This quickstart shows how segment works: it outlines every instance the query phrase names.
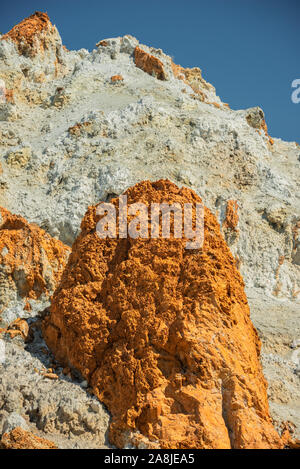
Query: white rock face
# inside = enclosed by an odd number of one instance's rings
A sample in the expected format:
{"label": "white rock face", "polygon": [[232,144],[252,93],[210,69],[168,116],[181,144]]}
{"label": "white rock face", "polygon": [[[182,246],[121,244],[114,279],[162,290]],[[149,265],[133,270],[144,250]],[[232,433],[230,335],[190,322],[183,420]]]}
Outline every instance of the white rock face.
{"label": "white rock face", "polygon": [[[0,205],[38,224],[52,235],[71,245],[79,230],[81,220],[88,206],[117,195],[141,180],[167,178],[180,186],[185,185],[193,189],[202,197],[205,204],[224,222],[228,200],[237,200],[239,207],[239,223],[235,229],[224,229],[224,233],[244,277],[255,324],[264,338],[264,346],[277,335],[281,345],[272,349],[278,360],[267,360],[265,371],[268,377],[278,371],[278,362],[289,354],[289,346],[284,345],[300,338],[299,304],[300,286],[300,199],[299,195],[300,165],[300,146],[294,142],[288,143],[276,137],[272,143],[264,130],[264,116],[260,108],[237,111],[229,109],[216,95],[213,87],[201,78],[198,91],[174,76],[171,59],[161,51],[139,44],[137,39],[127,36],[100,41],[94,50],[65,51],[56,28],[48,33],[49,49],[37,56],[21,55],[16,44],[9,40],[0,40],[0,77],[13,92],[14,101],[0,103],[0,154],[2,170],[0,177]],[[136,45],[162,61],[167,80],[161,81],[135,66],[134,53]],[[298,411],[290,397],[280,406],[271,407],[278,422],[288,413],[292,422],[294,413]],[[299,391],[299,377],[292,366],[287,377]],[[286,327],[284,312],[293,323],[293,327]],[[275,387],[270,395],[270,402],[277,399]],[[111,76],[121,75],[123,80],[112,81]],[[275,309],[278,314],[268,323]]]}
{"label": "white rock face", "polygon": [[5,362],[5,344],[4,340],[0,339],[0,365],[4,364]]}
{"label": "white rock face", "polygon": [[6,102],[6,89],[4,80],[1,80],[0,78],[0,104],[2,104]]}
{"label": "white rock face", "polygon": [[28,431],[30,429],[29,428],[26,422],[22,416],[15,412],[10,413],[3,423],[3,427],[2,429],[3,433],[8,433],[10,432],[17,427],[19,427],[23,429]]}

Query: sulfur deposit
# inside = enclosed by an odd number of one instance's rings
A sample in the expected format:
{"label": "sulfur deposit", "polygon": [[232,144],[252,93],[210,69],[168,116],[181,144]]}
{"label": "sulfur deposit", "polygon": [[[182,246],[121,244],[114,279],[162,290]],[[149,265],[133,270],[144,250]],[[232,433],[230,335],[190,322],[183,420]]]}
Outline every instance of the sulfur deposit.
{"label": "sulfur deposit", "polygon": [[[265,382],[259,360],[260,342],[250,319],[250,314],[242,278],[235,266],[235,261],[221,234],[218,222],[209,210],[205,209],[204,249],[187,250],[183,239],[100,239],[95,230],[98,218],[95,207],[90,207],[81,225],[81,233],[74,244],[72,252],[61,282],[54,295],[49,316],[44,322],[44,337],[57,358],[66,364],[78,369],[91,384],[95,393],[112,414],[110,433],[112,443],[122,448],[127,442],[138,444],[147,441],[150,447],[175,448],[277,448],[281,446],[280,438],[273,427],[269,413]],[[148,206],[152,203],[200,203],[201,199],[192,191],[186,188],[180,189],[168,180],[153,182],[145,181],[127,190],[128,204],[142,202]],[[118,209],[117,198],[112,201]]]}

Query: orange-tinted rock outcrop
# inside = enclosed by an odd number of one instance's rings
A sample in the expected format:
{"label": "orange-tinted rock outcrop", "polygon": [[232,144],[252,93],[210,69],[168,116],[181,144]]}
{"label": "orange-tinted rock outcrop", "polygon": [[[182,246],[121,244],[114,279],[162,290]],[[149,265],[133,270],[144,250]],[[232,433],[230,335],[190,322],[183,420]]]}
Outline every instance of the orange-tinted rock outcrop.
{"label": "orange-tinted rock outcrop", "polygon": [[[20,54],[31,52],[34,56],[37,51],[35,49],[35,40],[37,36],[41,35],[43,32],[51,30],[53,27],[47,14],[48,13],[36,12],[29,17],[24,19],[20,23],[15,26],[7,33],[3,35],[1,39],[7,40],[9,39],[16,43]],[[42,46],[46,47],[46,44],[42,44]]]}
{"label": "orange-tinted rock outcrop", "polygon": [[[137,445],[142,441],[149,447],[176,448],[278,448],[284,446],[270,419],[265,381],[260,362],[260,342],[251,320],[243,280],[235,265],[235,261],[220,231],[220,226],[210,211],[205,209],[204,245],[202,249],[190,250],[185,248],[185,239],[100,239],[95,230],[99,217],[96,213],[96,206],[91,206],[82,221],[81,232],[75,243],[60,284],[53,297],[50,314],[44,321],[43,329],[45,340],[57,358],[66,365],[77,368],[89,382],[98,398],[105,403],[111,414],[110,441],[120,448],[129,441]],[[128,204],[142,202],[148,205],[152,203],[201,203],[200,198],[191,190],[178,187],[166,179],[154,183],[144,181],[127,190]],[[115,206],[118,214],[118,199],[111,199]]]}
{"label": "orange-tinted rock outcrop", "polygon": [[263,130],[265,134],[268,139],[269,142],[272,146],[274,143],[274,139],[270,136],[268,132],[268,128],[265,120],[264,119],[261,127],[261,130]]}
{"label": "orange-tinted rock outcrop", "polygon": [[255,108],[251,108],[248,110],[248,114],[246,115],[246,119],[249,125],[254,128],[258,131],[263,131],[269,142],[271,146],[274,144],[274,140],[269,136],[268,132],[268,128],[265,119],[264,113],[261,108],[257,107]]}
{"label": "orange-tinted rock outcrop", "polygon": [[25,341],[28,337],[29,333],[29,328],[28,324],[26,320],[21,318],[17,318],[13,323],[9,325],[9,327],[5,330],[4,331],[10,335],[12,339],[13,338],[18,335],[22,337]]}
{"label": "orange-tinted rock outcrop", "polygon": [[[171,66],[173,74],[176,78],[183,81],[192,88],[195,93],[199,95],[202,101],[206,101],[207,97],[204,91],[214,90],[214,87],[203,79],[201,69],[197,67],[191,68],[185,68],[181,66],[176,64],[171,60]],[[219,103],[214,103],[217,104]]]}
{"label": "orange-tinted rock outcrop", "polygon": [[227,200],[225,219],[222,226],[226,229],[229,228],[230,230],[237,231],[237,228],[239,220],[239,209],[238,202],[235,200]]}
{"label": "orange-tinted rock outcrop", "polygon": [[[64,72],[63,60],[62,55],[63,48],[61,43],[61,39],[56,27],[51,23],[47,13],[37,12],[27,18],[26,18],[16,25],[8,32],[1,37],[1,40],[10,40],[14,42],[20,55],[32,58],[38,56],[39,60],[52,62],[55,68],[55,72],[54,76],[57,76]],[[40,72],[40,77],[36,77],[36,81],[44,81],[44,74]]]}
{"label": "orange-tinted rock outcrop", "polygon": [[161,80],[166,80],[166,76],[163,64],[158,58],[148,53],[139,47],[136,47],[134,53],[134,58],[136,66],[141,69],[145,72]]}
{"label": "orange-tinted rock outcrop", "polygon": [[30,223],[20,216],[11,214],[8,210],[1,208],[0,239],[0,262],[2,266],[2,271],[5,272],[5,282],[1,280],[0,284],[3,289],[7,282],[12,290],[17,290],[19,296],[25,298],[38,299],[42,293],[47,295],[53,292],[60,278],[68,257],[70,249],[60,241],[52,237],[47,233],[36,225]]}
{"label": "orange-tinted rock outcrop", "polygon": [[122,81],[125,79],[121,76],[123,75],[115,75],[111,77],[111,82],[113,83]]}
{"label": "orange-tinted rock outcrop", "polygon": [[30,432],[26,431],[19,427],[14,429],[9,433],[5,433],[2,437],[0,444],[0,449],[57,449],[56,445],[50,441],[43,438],[38,437]]}

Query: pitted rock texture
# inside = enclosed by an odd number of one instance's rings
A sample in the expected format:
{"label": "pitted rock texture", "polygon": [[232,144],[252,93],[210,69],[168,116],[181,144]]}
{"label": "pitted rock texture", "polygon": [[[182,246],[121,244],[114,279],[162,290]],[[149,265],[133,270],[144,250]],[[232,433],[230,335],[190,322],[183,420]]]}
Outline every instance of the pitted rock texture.
{"label": "pitted rock texture", "polygon": [[[182,80],[191,87],[194,92],[200,96],[202,101],[208,102],[208,98],[206,92],[210,91],[214,95],[216,91],[214,87],[210,83],[206,82],[202,76],[201,68],[195,67],[191,69],[182,67],[176,64],[172,60],[171,67],[174,75],[176,79]],[[224,103],[214,102],[208,104],[215,104],[216,107],[220,108],[222,103],[223,107],[228,105]]]}
{"label": "pitted rock texture", "polygon": [[[42,338],[39,325],[40,319],[32,318],[30,322],[30,329],[33,333],[32,339],[26,343],[19,335],[12,339],[8,335],[0,336],[0,354],[3,341],[5,345],[5,358],[3,362],[0,361],[0,440],[3,433],[7,433],[17,426],[21,426],[26,430],[54,442],[61,449],[68,449],[107,448],[107,431],[109,419],[109,414],[96,397],[90,394],[81,376],[68,369],[58,366]],[[48,376],[55,373],[59,378],[52,379]]]}
{"label": "pitted rock texture", "polygon": [[19,427],[17,427],[9,433],[4,433],[0,442],[0,449],[57,449],[57,446],[53,443],[43,438],[41,438],[31,433],[26,431]]}
{"label": "pitted rock texture", "polygon": [[261,108],[257,107],[254,108],[250,109],[249,110],[247,116],[246,114],[246,119],[249,125],[255,129],[264,131],[265,135],[269,139],[269,143],[272,145],[274,144],[274,140],[269,136],[268,132],[268,128],[265,119],[264,113]]}
{"label": "pitted rock texture", "polygon": [[228,228],[236,232],[238,224],[239,220],[239,215],[238,213],[239,209],[238,202],[235,200],[230,200],[227,202],[226,209],[226,216],[222,226],[226,229]]}
{"label": "pitted rock texture", "polygon": [[[18,24],[10,31],[3,36],[2,39],[7,40],[9,39],[15,42],[17,46],[20,53],[24,55],[31,54],[35,55],[38,51],[36,45],[36,40],[38,41],[40,36],[46,31],[53,29],[53,27],[47,14],[41,12],[37,12],[25,19]],[[40,47],[42,48],[46,48],[47,44],[41,42]]]}
{"label": "pitted rock texture", "polygon": [[[282,444],[270,418],[266,391],[267,387],[259,360],[260,342],[250,319],[250,314],[242,278],[235,266],[235,261],[221,234],[218,222],[209,210],[205,209],[204,245],[202,249],[186,250],[184,239],[100,239],[95,230],[98,219],[95,207],[90,207],[82,222],[81,233],[74,244],[72,252],[61,282],[54,295],[50,315],[44,321],[44,337],[57,359],[78,369],[91,384],[95,393],[112,414],[110,433],[111,442],[121,447],[129,443],[166,448],[280,448]],[[148,206],[152,203],[200,203],[201,199],[192,191],[186,188],[180,189],[166,179],[153,183],[145,181],[127,190],[128,204],[143,202]],[[117,198],[111,201],[118,208]]]}
{"label": "pitted rock texture", "polygon": [[167,75],[165,75],[163,63],[156,57],[146,52],[140,48],[136,46],[134,53],[135,63],[137,67],[141,69],[145,72],[161,80],[165,80]]}
{"label": "pitted rock texture", "polygon": [[[20,22],[20,23],[13,27],[11,31],[2,36],[1,40],[11,41],[15,44],[19,54],[32,59],[36,57],[38,61],[51,60],[54,67],[54,76],[57,76],[62,73],[63,67],[63,56],[62,52],[63,48],[59,34],[55,26],[51,24],[50,20],[47,13],[35,12],[34,14]],[[44,82],[46,74],[42,73],[36,77],[36,81]],[[28,69],[24,64],[23,74],[28,74]],[[9,98],[12,99],[13,90],[9,90],[10,94]]]}
{"label": "pitted rock texture", "polygon": [[[64,57],[65,51],[62,44],[60,36],[55,26],[51,23],[47,13],[37,12],[22,21],[1,37],[0,55],[2,64],[1,63],[0,78],[4,81],[6,88],[6,102],[15,104],[15,101],[24,103],[29,102],[38,104],[42,104],[48,93],[42,90],[33,90],[30,86],[26,86],[24,82],[31,81],[41,84],[48,80],[62,76],[66,73]],[[14,61],[16,53],[19,57],[18,60],[21,67],[15,67]],[[19,118],[18,115],[12,118]]]}
{"label": "pitted rock texture", "polygon": [[[43,297],[49,297],[56,287],[68,258],[70,248],[58,240],[53,238],[47,233],[34,224],[29,224],[24,218],[12,214],[3,208],[0,208],[1,219],[0,226],[0,291],[1,295],[0,304],[1,305],[0,316],[2,310],[10,305],[10,302],[19,298],[25,301],[30,300],[38,300],[43,294]],[[26,303],[28,308],[30,309],[30,304]]]}

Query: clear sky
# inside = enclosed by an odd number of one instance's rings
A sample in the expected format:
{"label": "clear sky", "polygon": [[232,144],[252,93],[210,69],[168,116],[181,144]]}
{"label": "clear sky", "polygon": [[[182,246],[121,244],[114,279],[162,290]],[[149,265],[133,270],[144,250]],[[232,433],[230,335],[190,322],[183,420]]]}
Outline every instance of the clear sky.
{"label": "clear sky", "polygon": [[175,62],[185,67],[199,66],[202,70],[204,78],[214,85],[220,98],[234,109],[241,109],[258,105],[264,110],[270,135],[287,140],[300,142],[300,104],[293,104],[291,98],[292,91],[291,84],[293,80],[300,79],[300,0],[124,0],[85,0],[15,0],[1,2],[0,11],[0,31],[4,34],[17,23],[37,10],[47,11],[52,22],[57,26],[63,41],[68,49],[86,48],[92,50],[100,39],[130,34],[137,37],[142,43],[162,49],[174,58]]}

